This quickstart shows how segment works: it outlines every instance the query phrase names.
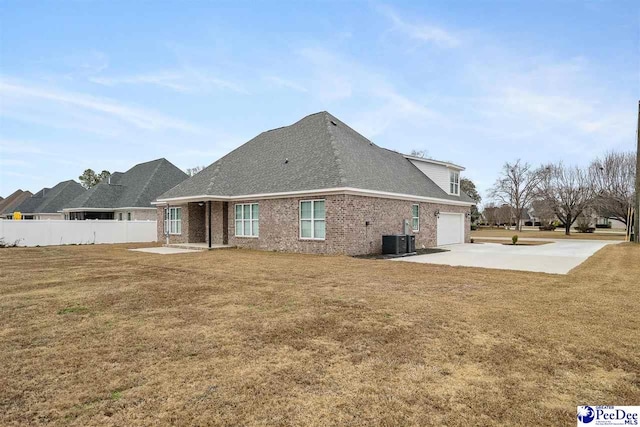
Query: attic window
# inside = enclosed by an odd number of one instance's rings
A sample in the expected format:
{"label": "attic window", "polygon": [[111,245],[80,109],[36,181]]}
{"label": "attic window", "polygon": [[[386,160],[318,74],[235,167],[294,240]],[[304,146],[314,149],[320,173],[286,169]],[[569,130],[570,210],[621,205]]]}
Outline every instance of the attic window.
{"label": "attic window", "polygon": [[337,126],[337,123],[335,121],[331,120],[330,123],[335,126]]}

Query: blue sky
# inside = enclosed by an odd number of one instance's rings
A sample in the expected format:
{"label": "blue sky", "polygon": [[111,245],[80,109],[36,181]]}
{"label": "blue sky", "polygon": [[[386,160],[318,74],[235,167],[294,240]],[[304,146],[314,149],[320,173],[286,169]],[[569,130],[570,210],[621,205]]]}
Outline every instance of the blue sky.
{"label": "blue sky", "polygon": [[492,185],[503,162],[520,158],[535,164],[552,161],[581,164],[608,150],[632,150],[635,146],[636,111],[640,90],[640,3],[633,1],[564,1],[330,2],[215,2],[211,1],[11,2],[0,2],[0,196],[6,196],[18,188],[34,191],[66,179],[75,179],[87,168],[123,171],[140,162],[165,157],[181,168],[209,164],[262,131],[292,123],[309,114],[326,109],[381,146],[404,152],[425,149],[430,157],[461,164],[483,192]]}

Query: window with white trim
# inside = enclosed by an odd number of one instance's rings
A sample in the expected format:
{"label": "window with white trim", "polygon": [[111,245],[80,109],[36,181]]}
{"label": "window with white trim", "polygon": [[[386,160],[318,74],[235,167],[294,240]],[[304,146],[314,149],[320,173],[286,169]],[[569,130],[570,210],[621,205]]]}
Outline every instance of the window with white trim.
{"label": "window with white trim", "polygon": [[164,228],[166,234],[167,230],[170,235],[177,235],[181,234],[181,207],[171,207],[169,208],[165,208],[165,213]]}
{"label": "window with white trim", "polygon": [[239,237],[259,237],[259,206],[256,202],[252,204],[235,204],[235,235]]}
{"label": "window with white trim", "polygon": [[459,194],[459,172],[457,171],[450,171],[450,194],[460,195]]}
{"label": "window with white trim", "polygon": [[419,205],[417,204],[413,204],[412,207],[412,229],[415,233],[419,231]]}
{"label": "window with white trim", "polygon": [[312,200],[308,201],[300,201],[300,238],[305,239],[324,240],[326,232],[325,215],[325,200]]}

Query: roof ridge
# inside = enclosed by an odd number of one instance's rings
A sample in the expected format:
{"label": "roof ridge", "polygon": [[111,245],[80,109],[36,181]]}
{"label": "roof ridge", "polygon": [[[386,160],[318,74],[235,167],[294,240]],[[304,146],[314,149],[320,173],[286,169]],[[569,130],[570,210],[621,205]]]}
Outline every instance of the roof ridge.
{"label": "roof ridge", "polygon": [[134,206],[137,206],[137,204],[142,194],[144,194],[150,183],[154,177],[157,173],[160,167],[164,162],[169,162],[164,158],[162,158],[158,160],[160,160],[151,174],[149,175],[147,180],[145,184],[137,196],[134,203]]}
{"label": "roof ridge", "polygon": [[326,111],[324,115],[326,130],[329,136],[329,139],[336,162],[339,179],[341,184],[346,184],[347,180],[345,171],[343,167],[342,161],[339,154],[338,145],[335,139],[332,131],[333,123],[330,122],[334,121],[330,119],[331,115]]}

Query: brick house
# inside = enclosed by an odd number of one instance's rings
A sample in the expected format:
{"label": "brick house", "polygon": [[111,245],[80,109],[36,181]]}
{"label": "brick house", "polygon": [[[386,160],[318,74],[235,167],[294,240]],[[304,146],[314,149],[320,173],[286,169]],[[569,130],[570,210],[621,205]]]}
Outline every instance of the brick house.
{"label": "brick house", "polygon": [[78,183],[72,180],[68,180],[59,183],[51,188],[44,188],[25,200],[21,204],[14,208],[14,212],[20,212],[23,220],[44,220],[48,219],[55,220],[60,220],[65,219],[61,209],[69,202],[87,191],[87,190]]}
{"label": "brick house", "polygon": [[381,252],[382,235],[403,233],[407,225],[416,238],[416,248],[464,242],[469,241],[471,199],[460,191],[460,173],[464,168],[451,163],[409,156],[379,147],[327,112],[321,112],[306,117],[292,125],[264,132],[226,155],[202,171],[163,194],[153,203],[157,205],[158,240],[174,244],[179,243],[222,244],[264,250],[355,255]]}
{"label": "brick house", "polygon": [[100,220],[156,220],[156,208],[152,203],[157,197],[186,179],[189,176],[166,159],[162,158],[151,161],[137,164],[125,172],[115,172],[105,181],[84,192],[63,206],[64,219],[75,220],[95,219]]}

